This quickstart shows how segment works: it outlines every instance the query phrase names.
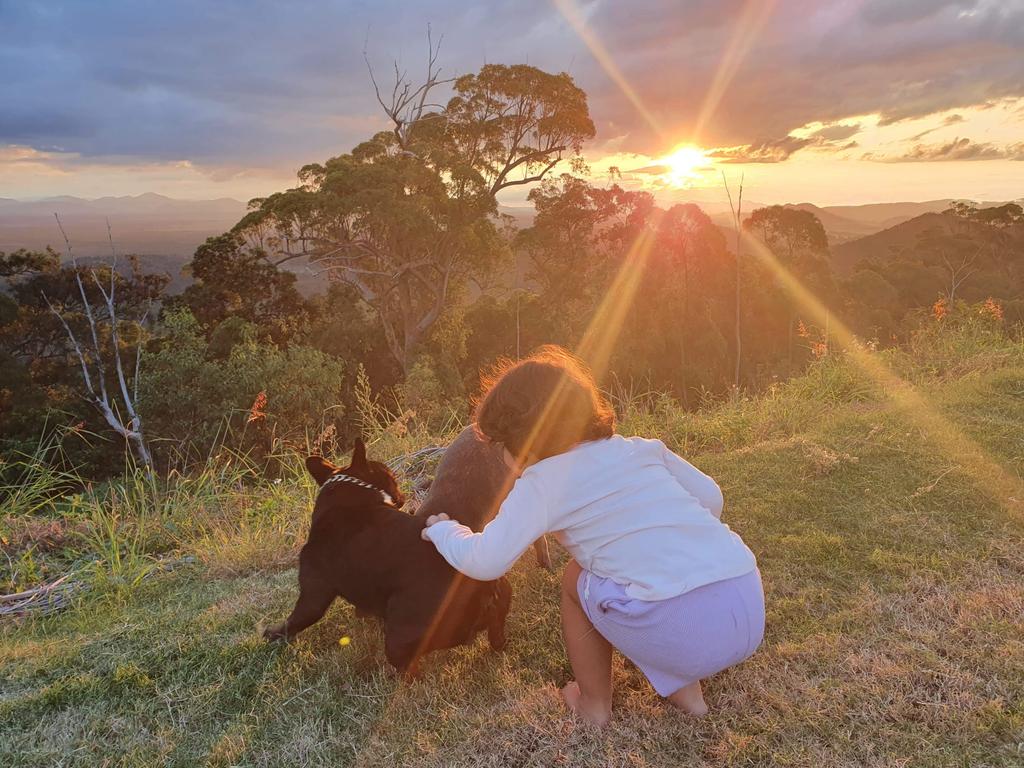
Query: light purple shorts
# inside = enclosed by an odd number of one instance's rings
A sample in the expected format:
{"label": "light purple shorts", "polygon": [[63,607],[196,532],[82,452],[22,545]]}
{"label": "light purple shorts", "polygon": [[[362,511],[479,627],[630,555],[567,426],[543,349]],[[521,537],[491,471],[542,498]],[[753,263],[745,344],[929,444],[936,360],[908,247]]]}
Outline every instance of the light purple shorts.
{"label": "light purple shorts", "polygon": [[[678,596],[658,601],[645,601],[629,597],[621,584],[582,570],[576,587],[584,611],[598,632],[642,671],[660,696],[668,696],[683,687],[737,664],[752,655],[763,639],[765,624],[764,594],[759,572],[755,569],[752,573],[703,586]],[[589,598],[585,586],[589,574]]]}

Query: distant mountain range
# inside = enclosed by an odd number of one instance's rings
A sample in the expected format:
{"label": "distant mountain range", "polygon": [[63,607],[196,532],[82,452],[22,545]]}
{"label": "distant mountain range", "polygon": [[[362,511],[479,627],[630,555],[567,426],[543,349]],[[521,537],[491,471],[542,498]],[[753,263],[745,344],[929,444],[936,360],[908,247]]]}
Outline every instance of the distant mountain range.
{"label": "distant mountain range", "polygon": [[118,254],[138,254],[141,269],[146,272],[166,273],[171,276],[170,291],[182,290],[188,279],[181,274],[183,265],[189,261],[196,248],[210,236],[229,230],[246,213],[246,204],[230,198],[207,200],[183,200],[152,193],[137,196],[105,197],[92,200],[69,196],[62,196],[33,201],[22,201],[0,198],[0,251],[13,251],[19,248],[40,249],[50,245],[63,254],[64,244],[53,214],[59,214],[76,256],[84,258],[106,257],[110,254],[107,220]]}
{"label": "distant mountain range", "polygon": [[0,198],[0,210],[17,208],[24,212],[42,211],[52,213],[54,206],[58,206],[61,214],[88,213],[104,215],[113,214],[135,215],[150,213],[164,214],[175,211],[185,214],[200,212],[234,211],[240,208],[244,210],[246,204],[232,198],[223,197],[211,200],[192,200],[172,198],[155,193],[145,193],[135,196],[108,196],[92,199],[64,195],[36,200],[21,201],[7,198]]}
{"label": "distant mountain range", "polygon": [[69,196],[63,196],[34,201],[19,201],[0,198],[0,250],[8,251],[20,248],[40,249],[49,244],[62,251],[63,243],[53,213],[59,213],[76,254],[84,256],[100,256],[109,253],[107,222],[109,218],[115,244],[120,252],[163,257],[190,257],[196,247],[211,235],[226,231],[246,213],[246,204],[228,197],[211,200],[179,200],[152,193],[137,196],[105,197],[92,200]]}
{"label": "distant mountain range", "polygon": [[867,236],[928,213],[938,213],[948,209],[955,200],[949,199],[942,199],[924,202],[905,202],[872,204],[853,206],[834,206],[820,207],[810,203],[793,204],[786,207],[807,211],[816,215],[825,229],[832,246]]}
{"label": "distant mountain range", "polygon": [[[230,198],[207,200],[181,200],[153,193],[139,195],[88,199],[65,195],[32,202],[0,198],[0,252],[21,248],[40,249],[49,244],[63,252],[63,243],[53,215],[58,212],[77,255],[84,257],[102,257],[109,254],[107,227],[108,219],[119,254],[139,254],[143,270],[169,273],[173,279],[172,288],[185,284],[180,269],[207,237],[227,231],[246,213],[246,203]],[[864,255],[889,253],[892,248],[911,243],[921,230],[935,224],[939,212],[948,209],[953,199],[838,206],[817,206],[808,202],[788,206],[816,214],[829,236],[837,271],[847,274]],[[732,224],[727,204],[699,190],[682,190],[672,202],[696,202],[724,230]],[[533,218],[533,208],[501,205],[499,211],[510,216],[518,227],[529,226]],[[749,212],[763,204],[748,201],[743,208]],[[304,275],[299,278],[304,284],[310,280]]]}
{"label": "distant mountain range", "polygon": [[[189,257],[207,237],[226,231],[246,213],[246,203],[230,198],[207,200],[183,200],[152,193],[137,196],[105,197],[90,200],[71,196],[59,196],[36,201],[22,201],[0,198],[0,251],[63,245],[53,214],[60,215],[77,254],[84,256],[101,256],[108,253],[107,224],[109,219],[116,246],[120,252],[162,257]],[[953,200],[943,199],[924,202],[907,202],[844,206],[816,206],[809,202],[789,206],[812,212],[821,220],[833,246],[870,235],[925,213],[938,212],[947,209]],[[696,202],[722,227],[732,223],[726,204],[694,191],[690,201],[682,191],[679,202]],[[533,208],[501,205],[499,211],[510,215],[519,227],[529,226],[533,216]],[[743,209],[750,212],[763,204],[748,201]]]}

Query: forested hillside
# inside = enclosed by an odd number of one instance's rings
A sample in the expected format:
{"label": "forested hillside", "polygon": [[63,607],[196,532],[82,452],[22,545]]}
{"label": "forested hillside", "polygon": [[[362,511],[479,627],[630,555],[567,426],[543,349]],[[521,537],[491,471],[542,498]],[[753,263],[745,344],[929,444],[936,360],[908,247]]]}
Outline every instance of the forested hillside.
{"label": "forested hillside", "polygon": [[[299,168],[295,185],[249,203],[244,212],[231,200],[190,203],[153,196],[95,201],[65,200],[65,215],[54,222],[59,249],[0,252],[0,455],[22,455],[65,435],[64,459],[91,478],[122,472],[125,453],[160,474],[184,470],[224,445],[265,456],[330,428],[344,443],[361,430],[353,409],[360,390],[404,405],[406,421],[428,429],[466,415],[481,372],[501,357],[517,357],[546,342],[589,351],[603,386],[620,392],[658,392],[689,410],[769,390],[852,341],[878,349],[902,345],[935,319],[984,313],[1012,335],[1024,316],[1024,244],[1021,207],[938,202],[823,209],[812,206],[768,206],[744,210],[739,230],[723,229],[695,203],[661,206],[650,192],[587,179],[582,150],[595,134],[586,94],[570,77],[527,66],[488,65],[454,80],[452,97],[442,106],[408,97],[435,88],[432,69],[419,92],[400,73],[392,101],[380,103],[394,129],[371,136],[347,152]],[[207,221],[234,212],[229,224],[194,250],[178,286],[124,251],[112,222],[102,260],[81,258],[96,243],[79,241],[78,218],[112,204],[128,218],[170,208]],[[941,206],[878,234],[841,244],[831,242],[825,224],[868,227]],[[500,193],[525,186],[531,210],[502,208]],[[317,289],[299,290],[298,273]]]}
{"label": "forested hillside", "polygon": [[[255,204],[230,232],[206,240],[186,267],[192,282],[173,292],[166,276],[148,274],[138,260],[118,255],[113,275],[107,261],[63,259],[55,251],[3,254],[0,334],[3,452],[24,452],[70,426],[81,432],[68,459],[101,476],[120,467],[124,439],[83,392],[82,366],[74,344],[97,338],[88,365],[111,376],[117,363],[103,285],[115,286],[118,348],[161,472],[186,466],[224,438],[266,453],[279,439],[294,439],[329,425],[347,440],[360,428],[350,417],[356,383],[407,400],[415,418],[429,424],[465,412],[481,371],[500,357],[522,355],[544,342],[576,347],[628,274],[629,288],[604,376],[606,387],[669,393],[690,409],[728,397],[736,389],[754,394],[774,386],[830,352],[829,323],[846,326],[865,342],[881,348],[905,343],[923,322],[978,306],[1012,331],[1024,317],[1024,241],[1019,206],[976,208],[964,205],[921,216],[867,238],[834,246],[812,211],[772,205],[746,215],[738,263],[735,241],[692,203],[662,210],[648,193],[596,186],[571,175],[544,179],[530,194],[534,218],[505,228],[486,188],[445,213],[453,219],[441,229],[421,206],[396,199],[386,180],[409,158],[392,157],[384,134],[349,154],[303,170],[303,185]],[[787,285],[785,274],[793,274],[830,312],[814,313]],[[254,427],[245,427],[251,405],[263,394],[266,413]],[[313,295],[299,290],[295,272],[308,274],[322,289]],[[399,240],[377,239],[385,225]],[[341,217],[325,225],[324,213]]]}

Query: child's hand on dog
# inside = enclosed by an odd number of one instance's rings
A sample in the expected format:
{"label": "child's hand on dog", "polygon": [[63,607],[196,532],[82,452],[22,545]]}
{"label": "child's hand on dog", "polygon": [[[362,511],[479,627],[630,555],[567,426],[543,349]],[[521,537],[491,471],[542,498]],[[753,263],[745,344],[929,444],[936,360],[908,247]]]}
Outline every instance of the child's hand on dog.
{"label": "child's hand on dog", "polygon": [[439,522],[450,520],[449,516],[444,513],[435,515],[431,515],[426,519],[424,527],[421,533],[421,538],[425,540],[430,540],[426,533],[427,528]]}

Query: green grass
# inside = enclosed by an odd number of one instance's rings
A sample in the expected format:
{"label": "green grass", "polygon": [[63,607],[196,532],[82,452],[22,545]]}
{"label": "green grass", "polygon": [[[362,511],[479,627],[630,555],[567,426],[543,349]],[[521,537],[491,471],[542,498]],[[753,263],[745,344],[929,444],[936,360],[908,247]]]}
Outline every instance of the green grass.
{"label": "green grass", "polygon": [[[666,402],[624,404],[623,430],[661,436],[719,479],[728,502],[725,517],[758,555],[767,593],[768,627],[764,645],[751,660],[710,680],[706,687],[712,715],[695,723],[666,710],[636,670],[617,659],[614,723],[600,737],[572,720],[560,707],[556,688],[570,677],[558,631],[558,576],[537,569],[529,556],[516,566],[508,651],[490,654],[485,643],[430,657],[422,681],[402,684],[386,670],[379,631],[342,604],[288,648],[263,644],[258,629],[285,616],[297,592],[292,561],[309,515],[310,485],[296,475],[278,486],[229,473],[158,493],[163,507],[142,526],[121,516],[103,544],[118,540],[120,529],[150,531],[141,539],[123,538],[135,550],[196,555],[195,563],[133,581],[129,562],[116,589],[100,580],[75,609],[52,617],[0,625],[0,765],[21,765],[701,766],[1020,766],[1024,761],[1024,497],[997,497],[843,361],[829,361],[764,398],[735,402],[699,416],[683,414]],[[921,388],[926,400],[1018,479],[1024,471],[1024,353],[1018,343],[994,342],[978,350],[979,364],[917,368],[910,356],[890,361]],[[117,558],[96,544],[91,562],[95,574],[113,572]],[[378,442],[392,452],[408,446],[382,433]]]}

